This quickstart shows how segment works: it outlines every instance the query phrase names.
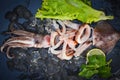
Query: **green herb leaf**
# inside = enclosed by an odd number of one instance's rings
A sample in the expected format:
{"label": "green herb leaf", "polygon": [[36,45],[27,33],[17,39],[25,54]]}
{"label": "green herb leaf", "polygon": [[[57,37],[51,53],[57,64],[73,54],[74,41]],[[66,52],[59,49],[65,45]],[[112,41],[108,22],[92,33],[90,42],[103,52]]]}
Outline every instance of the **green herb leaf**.
{"label": "green herb leaf", "polygon": [[38,11],[35,16],[37,17],[35,18],[42,18],[40,19],[47,18],[57,19],[64,20],[72,20],[77,19],[85,23],[87,23],[96,22],[100,20],[113,19],[113,16],[105,16],[104,12],[96,10],[90,7],[89,5],[85,4],[86,2],[86,0],[43,0],[42,6]]}
{"label": "green herb leaf", "polygon": [[99,49],[93,49],[91,50],[87,53],[87,59],[86,57],[87,61],[87,64],[83,64],[81,67],[81,72],[80,70],[79,76],[81,76],[87,78],[87,79],[92,77],[93,75],[98,74],[100,77],[107,78],[111,76],[111,71],[110,73],[111,68],[109,67],[109,63],[110,64],[112,60],[110,60],[107,62],[106,63],[106,58],[104,53],[102,53],[104,52]]}
{"label": "green herb leaf", "polygon": [[[88,54],[87,54],[87,64],[89,65],[90,64],[90,65],[98,65],[99,67],[102,66],[106,64],[106,59],[104,53],[102,51],[94,50],[94,49],[88,52]],[[94,50],[94,51],[93,51]]]}
{"label": "green herb leaf", "polygon": [[88,79],[95,74],[99,73],[98,72],[98,70],[94,70],[93,68],[93,70],[88,68],[84,68],[82,71],[82,72],[79,73],[79,77],[80,76],[84,77]]}
{"label": "green herb leaf", "polygon": [[98,71],[99,71],[98,74],[99,75],[104,78],[107,78],[111,76],[111,71],[110,73],[111,68],[108,66],[103,66],[99,68]]}

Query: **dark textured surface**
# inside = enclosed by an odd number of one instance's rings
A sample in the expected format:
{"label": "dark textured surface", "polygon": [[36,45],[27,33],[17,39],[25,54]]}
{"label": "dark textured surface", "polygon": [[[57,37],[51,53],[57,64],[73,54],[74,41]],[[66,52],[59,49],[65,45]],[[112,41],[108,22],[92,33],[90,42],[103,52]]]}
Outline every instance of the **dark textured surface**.
{"label": "dark textured surface", "polygon": [[[80,65],[85,62],[85,59],[83,58],[78,59],[73,59],[69,61],[62,61],[57,58],[53,55],[47,52],[49,50],[45,49],[41,49],[31,48],[27,49],[15,48],[16,49],[11,49],[11,52],[15,54],[16,58],[15,58],[12,60],[7,59],[5,55],[6,54],[0,53],[0,80],[10,80],[8,79],[15,80],[86,80],[82,78],[77,76],[79,69]],[[23,5],[31,11],[34,17],[34,15],[36,11],[38,7],[39,9],[41,2],[41,0],[17,0],[10,0],[12,1],[2,0],[4,1],[0,1],[0,5],[1,3],[2,7],[0,7],[0,19],[1,17],[0,26],[1,27],[0,32],[3,32],[8,30],[9,20],[12,21],[16,20],[14,16],[11,20],[9,19],[5,19],[5,13],[8,11],[13,11],[14,8],[19,5]],[[120,8],[119,2],[120,2],[119,0],[92,0],[92,6],[97,9],[102,10],[108,15],[110,15],[110,14],[115,16],[115,18],[114,20],[110,20],[108,21],[116,30],[120,31],[120,16],[119,12],[120,12],[119,8]],[[42,33],[47,34],[46,30],[40,27],[42,26],[40,25],[45,26],[40,23],[44,23],[45,25],[45,21],[41,21],[37,20],[37,24],[39,24],[34,26],[34,27],[28,24],[34,23],[35,19],[36,20],[30,13],[29,17],[27,12],[27,16],[25,16],[26,14],[23,15],[23,13],[18,13],[22,16],[16,15],[19,16],[19,20],[17,22],[21,24],[18,24],[15,22],[18,26],[20,29],[24,29],[28,31],[34,32],[40,34]],[[118,41],[118,42],[113,50],[107,56],[107,60],[112,59],[112,63],[111,64],[113,76],[107,80],[119,80],[120,78],[120,63],[119,65],[120,59],[120,41]],[[0,44],[1,46],[4,41],[9,36],[1,34],[0,37]],[[107,79],[102,79],[95,75],[89,80],[105,80]],[[21,19],[20,17],[21,17],[25,17]],[[107,1],[109,2],[104,2]]]}
{"label": "dark textured surface", "polygon": [[[6,12],[14,10],[12,9],[19,5],[23,5],[31,10],[34,15],[38,7],[40,7],[41,0],[36,0],[38,1],[32,0],[9,0],[11,1],[5,0],[0,0],[0,6],[1,4],[0,11],[0,33],[1,33],[5,31],[7,31],[9,23],[9,20],[5,19],[5,16]],[[14,69],[12,70],[8,69],[7,62],[6,61],[8,60],[5,55],[4,53],[0,53],[0,80],[10,80],[8,79],[15,80],[19,80],[15,77],[17,77],[23,72],[20,72]],[[3,34],[0,34],[0,45],[2,45],[3,41],[5,41],[6,38],[8,38],[8,36]]]}

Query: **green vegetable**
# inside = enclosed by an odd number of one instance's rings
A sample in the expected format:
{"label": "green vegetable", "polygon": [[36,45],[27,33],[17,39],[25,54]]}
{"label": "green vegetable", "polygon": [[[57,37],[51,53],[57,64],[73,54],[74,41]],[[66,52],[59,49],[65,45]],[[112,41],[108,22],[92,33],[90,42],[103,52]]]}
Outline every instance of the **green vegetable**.
{"label": "green vegetable", "polygon": [[90,6],[91,6],[91,0],[81,0],[81,1]]}
{"label": "green vegetable", "polygon": [[99,73],[98,72],[98,70],[86,68],[84,68],[82,72],[78,74],[83,77],[89,78],[95,74]]}
{"label": "green vegetable", "polygon": [[90,4],[89,0],[88,1],[88,2],[85,0],[43,0],[42,6],[39,10],[38,8],[38,11],[35,16],[37,18],[42,18],[40,19],[47,18],[57,19],[64,20],[72,20],[77,19],[85,23],[87,23],[96,22],[100,20],[113,19],[113,16],[105,16],[104,12],[96,10],[92,8],[88,5],[86,4]]}
{"label": "green vegetable", "polygon": [[87,60],[87,63],[91,65],[95,65],[104,66],[102,65],[106,64],[106,60],[104,52],[98,49],[94,49],[90,50],[87,54],[87,58],[86,56]]}
{"label": "green vegetable", "polygon": [[80,71],[79,76],[80,76],[84,77],[88,79],[92,77],[93,75],[98,74],[100,77],[107,78],[111,76],[111,72],[110,71],[111,69],[109,65],[111,62],[111,60],[107,62],[106,63],[106,58],[104,53],[102,53],[104,52],[99,49],[94,49],[90,50],[87,54],[87,64],[83,64],[81,67],[82,70]]}

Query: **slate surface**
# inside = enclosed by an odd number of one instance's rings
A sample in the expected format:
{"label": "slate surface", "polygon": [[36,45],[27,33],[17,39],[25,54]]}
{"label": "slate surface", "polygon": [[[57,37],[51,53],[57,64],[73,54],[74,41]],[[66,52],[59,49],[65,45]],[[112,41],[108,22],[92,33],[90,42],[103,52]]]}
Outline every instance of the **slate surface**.
{"label": "slate surface", "polygon": [[[9,22],[9,21],[4,18],[5,13],[10,10],[11,10],[18,5],[22,5],[21,4],[25,6],[26,6],[34,15],[36,11],[40,6],[41,0],[1,0],[0,3],[1,7],[0,8],[0,33],[2,33],[2,32],[7,30]],[[0,80],[18,80],[15,78],[21,74],[22,73],[15,70],[12,71],[8,69],[6,62],[7,60],[6,56],[2,53],[0,53]],[[111,12],[111,7],[110,9],[111,5],[109,3],[105,3],[104,0],[92,0],[92,6],[95,8],[100,10],[103,9],[106,11],[106,14],[115,14],[115,19],[111,21],[108,22],[112,25],[113,25],[113,27],[119,31],[120,31],[120,20],[119,15],[118,15],[114,12]],[[120,69],[120,42],[119,40],[116,46],[110,54],[109,53],[107,57],[108,61],[110,59],[112,59],[111,68],[112,66],[112,72],[115,72]],[[3,41],[8,37],[2,34],[0,34],[0,45],[2,45]],[[115,0],[115,2],[110,3],[113,5],[114,5],[118,3],[119,5],[119,0]],[[117,7],[113,7],[114,9],[115,12],[115,10],[116,8],[117,10]],[[107,1],[111,1],[113,0],[109,0]],[[118,11],[116,11],[116,12],[120,12]]]}

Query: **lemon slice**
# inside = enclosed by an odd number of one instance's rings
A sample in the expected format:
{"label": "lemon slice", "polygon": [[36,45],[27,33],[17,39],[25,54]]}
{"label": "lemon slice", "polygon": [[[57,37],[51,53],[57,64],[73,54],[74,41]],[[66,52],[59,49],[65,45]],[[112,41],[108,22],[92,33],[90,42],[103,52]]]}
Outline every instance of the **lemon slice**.
{"label": "lemon slice", "polygon": [[94,49],[90,50],[87,54],[87,56],[98,55],[104,55],[105,57],[105,53],[101,50],[96,48],[97,49]]}

